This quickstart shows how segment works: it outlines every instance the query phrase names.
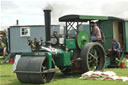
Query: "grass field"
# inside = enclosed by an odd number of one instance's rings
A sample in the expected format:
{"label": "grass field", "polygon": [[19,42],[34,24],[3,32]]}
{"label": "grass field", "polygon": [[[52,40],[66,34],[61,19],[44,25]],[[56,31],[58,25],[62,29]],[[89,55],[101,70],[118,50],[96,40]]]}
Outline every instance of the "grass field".
{"label": "grass field", "polygon": [[[61,73],[59,72],[57,72],[55,77],[54,80],[53,79],[50,83],[44,84],[46,85],[128,85],[128,81],[126,82],[117,81],[107,80],[81,80],[78,78],[82,75],[75,75],[68,77],[67,77]],[[1,64],[0,67],[0,85],[36,85],[34,84],[23,84],[18,81],[16,77],[15,73],[12,72],[12,64]],[[128,69],[124,68],[126,69],[105,69],[105,71],[113,71],[117,73],[117,75],[122,76],[128,76]],[[42,85],[43,85],[43,84],[39,84]],[[37,85],[39,85],[38,83]]]}

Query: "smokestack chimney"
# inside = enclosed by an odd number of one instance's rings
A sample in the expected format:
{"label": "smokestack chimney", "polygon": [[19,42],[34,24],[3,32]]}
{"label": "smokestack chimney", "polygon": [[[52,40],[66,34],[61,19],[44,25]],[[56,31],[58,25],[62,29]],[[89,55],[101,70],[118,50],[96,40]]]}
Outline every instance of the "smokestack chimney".
{"label": "smokestack chimney", "polygon": [[19,20],[16,20],[16,25],[19,25]]}
{"label": "smokestack chimney", "polygon": [[50,41],[50,37],[51,33],[50,29],[51,25],[51,12],[50,14],[51,10],[47,9],[49,10],[43,10],[44,12],[45,25],[45,29],[46,37],[46,41]]}

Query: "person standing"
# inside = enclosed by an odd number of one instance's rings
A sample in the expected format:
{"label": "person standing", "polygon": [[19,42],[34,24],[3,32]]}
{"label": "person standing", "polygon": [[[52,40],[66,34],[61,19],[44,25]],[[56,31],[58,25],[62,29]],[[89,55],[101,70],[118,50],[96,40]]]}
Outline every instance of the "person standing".
{"label": "person standing", "polygon": [[6,46],[3,42],[1,36],[0,39],[0,44],[1,48],[0,46],[2,53],[3,57],[4,55],[4,50]]}
{"label": "person standing", "polygon": [[2,38],[0,36],[0,56],[4,55],[3,54],[3,50],[2,43]]}
{"label": "person standing", "polygon": [[4,59],[7,54],[7,40],[6,33],[4,31],[3,34],[1,35],[3,35],[0,40],[0,41],[2,48],[3,54],[2,52]]}

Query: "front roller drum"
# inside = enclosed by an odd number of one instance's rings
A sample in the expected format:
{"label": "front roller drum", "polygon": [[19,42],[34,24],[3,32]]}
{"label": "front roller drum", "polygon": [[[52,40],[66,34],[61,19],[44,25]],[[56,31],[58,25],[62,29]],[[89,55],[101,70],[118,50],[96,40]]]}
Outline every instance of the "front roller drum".
{"label": "front roller drum", "polygon": [[[47,58],[44,56],[31,56],[33,57],[29,56],[24,56],[23,58],[22,56],[17,65],[16,72],[15,70],[18,80],[23,83],[45,83],[50,82],[53,78],[55,74],[55,71],[48,71],[47,68],[48,70],[47,62]],[[55,66],[53,60],[52,63],[52,68],[50,68],[55,70]]]}

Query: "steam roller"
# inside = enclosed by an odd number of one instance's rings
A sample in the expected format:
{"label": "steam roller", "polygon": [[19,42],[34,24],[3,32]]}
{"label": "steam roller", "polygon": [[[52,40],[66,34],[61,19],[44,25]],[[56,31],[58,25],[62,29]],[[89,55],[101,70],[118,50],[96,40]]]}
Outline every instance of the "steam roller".
{"label": "steam roller", "polygon": [[[52,70],[47,70],[48,68],[47,60],[46,56],[23,56],[19,61],[17,65],[17,68],[15,72],[16,72],[17,77],[20,82],[25,83],[46,83],[50,82],[53,78],[55,74],[56,73]],[[55,67],[54,62],[52,59],[52,65],[51,69],[54,69]]]}
{"label": "steam roller", "polygon": [[89,20],[85,18],[82,19],[78,17],[80,16],[74,15],[69,15],[61,17],[59,19],[60,22],[66,22],[66,24],[64,28],[65,30],[65,34],[59,34],[55,31],[51,33],[50,25],[51,27],[50,20],[50,14],[51,10],[44,10],[45,20],[45,41],[38,38],[37,39],[35,38],[27,41],[28,46],[31,48],[31,52],[24,52],[20,54],[18,54],[22,57],[18,60],[17,61],[16,70],[15,70],[18,80],[23,83],[39,83],[37,84],[47,83],[51,81],[53,79],[56,72],[56,70],[55,65],[62,73],[67,74],[74,74],[83,73],[89,71],[102,71],[104,70],[105,62],[105,53],[104,48],[102,44],[96,41],[97,42],[91,42],[89,38],[90,38],[88,33],[84,31],[80,31],[79,28],[82,23],[78,23],[81,22],[85,22],[90,21],[90,17]]}

